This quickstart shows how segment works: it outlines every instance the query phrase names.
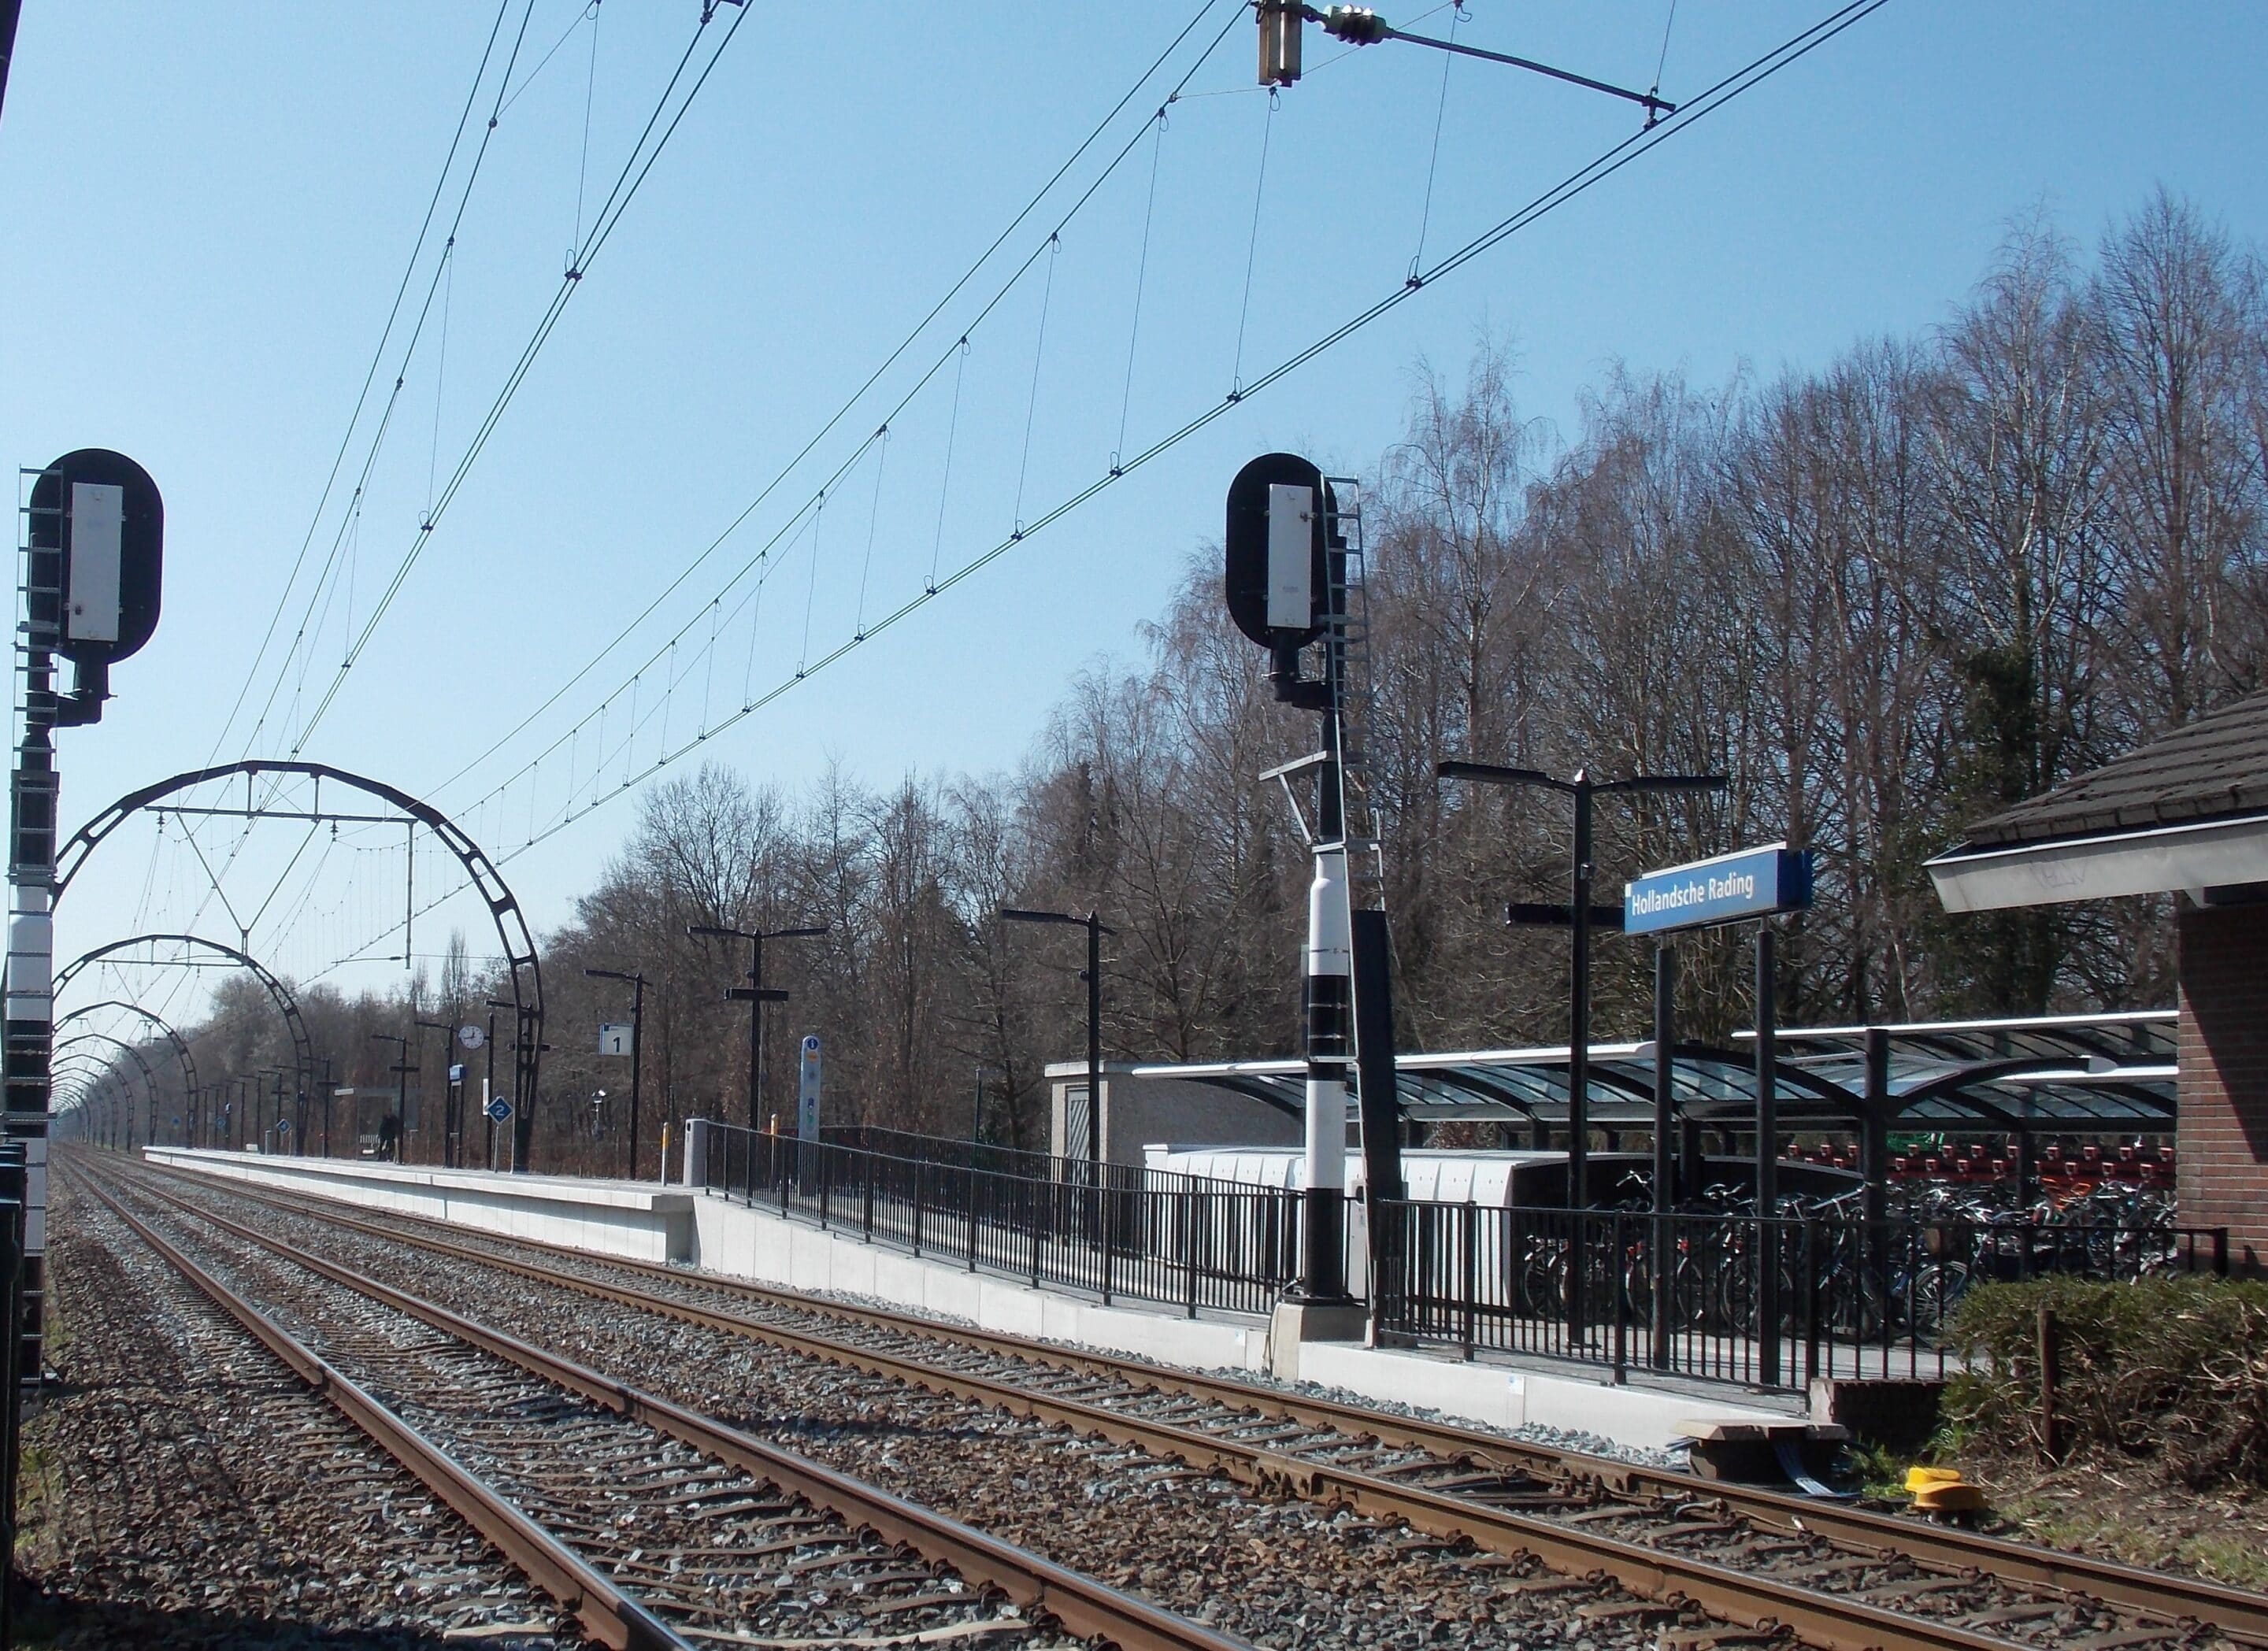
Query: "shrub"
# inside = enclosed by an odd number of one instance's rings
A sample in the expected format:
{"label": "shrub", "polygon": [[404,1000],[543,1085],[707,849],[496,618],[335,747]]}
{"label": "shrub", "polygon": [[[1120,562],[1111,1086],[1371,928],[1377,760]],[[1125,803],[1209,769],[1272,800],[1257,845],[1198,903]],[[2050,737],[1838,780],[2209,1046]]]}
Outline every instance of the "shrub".
{"label": "shrub", "polygon": [[2153,1462],[2187,1486],[2268,1486],[2268,1283],[2169,1277],[2116,1284],[2059,1279],[1976,1287],[1959,1302],[1948,1329],[1950,1344],[1971,1366],[1948,1383],[1942,1415],[1958,1432],[2007,1448],[2040,1448],[2038,1319],[2043,1306],[2054,1317],[2059,1351],[2056,1413],[2064,1450],[2102,1448]]}

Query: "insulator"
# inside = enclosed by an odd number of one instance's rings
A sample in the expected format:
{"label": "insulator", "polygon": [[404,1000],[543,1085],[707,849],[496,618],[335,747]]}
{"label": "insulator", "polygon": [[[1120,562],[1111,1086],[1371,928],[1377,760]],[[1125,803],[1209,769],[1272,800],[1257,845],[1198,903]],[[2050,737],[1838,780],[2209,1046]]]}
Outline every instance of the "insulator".
{"label": "insulator", "polygon": [[1366,45],[1378,43],[1388,38],[1390,26],[1370,8],[1335,5],[1327,9],[1323,18],[1323,28],[1328,34],[1353,45]]}

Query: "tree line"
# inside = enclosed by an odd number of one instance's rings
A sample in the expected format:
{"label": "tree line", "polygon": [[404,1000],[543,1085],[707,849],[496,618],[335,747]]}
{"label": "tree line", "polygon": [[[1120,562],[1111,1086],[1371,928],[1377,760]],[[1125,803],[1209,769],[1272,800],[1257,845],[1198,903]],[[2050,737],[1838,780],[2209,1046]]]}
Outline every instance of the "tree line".
{"label": "tree line", "polygon": [[[1609,778],[1638,772],[1724,774],[1724,791],[1600,805],[1595,862],[1602,895],[1635,871],[1779,838],[1817,851],[1818,898],[1783,938],[1783,1024],[2161,1005],[2173,998],[2169,907],[2141,901],[1948,918],[1921,866],[1973,823],[2259,686],[2268,650],[2268,305],[2260,253],[2162,191],[2083,251],[2043,219],[2018,224],[1974,290],[1935,327],[1859,341],[1825,366],[1699,386],[1680,373],[1612,367],[1584,393],[1572,434],[1522,413],[1514,352],[1484,342],[1456,383],[1421,368],[1404,437],[1360,479],[1360,522],[1369,567],[1359,782],[1381,847],[1367,876],[1392,924],[1398,1036],[1405,1049],[1553,1042],[1567,1031],[1565,936],[1506,925],[1507,900],[1565,899],[1572,821],[1550,795],[1443,787],[1434,765],[1454,756]],[[1100,665],[1074,679],[1016,772],[914,774],[878,787],[837,769],[796,793],[717,764],[651,789],[624,845],[543,950],[550,1042],[537,1122],[542,1165],[619,1166],[626,1063],[595,1053],[595,1024],[628,1018],[628,988],[583,978],[586,965],[645,973],[646,1173],[659,1120],[743,1115],[747,1009],[721,996],[746,971],[745,944],[689,936],[688,926],[826,928],[768,949],[766,983],[791,994],[770,1012],[764,1110],[792,1118],[795,1038],[822,1036],[828,1119],[1044,1145],[1044,1065],[1082,1057],[1084,950],[1075,931],[1000,923],[1005,905],[1102,914],[1105,1053],[1158,1061],[1288,1053],[1296,1047],[1307,855],[1285,797],[1256,776],[1314,745],[1314,718],[1273,701],[1262,655],[1228,626],[1214,548],[1193,557],[1138,665]],[[1748,1018],[1743,943],[1726,936],[1683,941],[1682,1011],[1698,1036],[1722,1037]],[[306,1013],[350,1083],[390,1083],[369,1031],[400,1029],[413,1005],[313,990]],[[1596,1033],[1636,1036],[1647,1022],[1651,950],[1609,937],[1597,951]],[[195,1034],[216,1069],[275,1059],[273,1009],[248,984]],[[493,987],[460,960],[415,988],[416,1015],[471,1019]]]}

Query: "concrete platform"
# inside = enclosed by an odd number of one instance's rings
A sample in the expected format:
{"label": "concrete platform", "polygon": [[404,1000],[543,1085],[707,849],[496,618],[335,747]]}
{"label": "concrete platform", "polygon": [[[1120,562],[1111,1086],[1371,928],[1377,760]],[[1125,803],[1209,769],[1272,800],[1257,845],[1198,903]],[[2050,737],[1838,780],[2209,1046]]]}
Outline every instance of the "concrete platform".
{"label": "concrete platform", "polygon": [[1530,1426],[1589,1432],[1633,1447],[1660,1448],[1710,1425],[1782,1424],[1806,1413],[1801,1398],[1723,1397],[1693,1385],[1624,1385],[1575,1369],[1464,1361],[1452,1354],[1305,1339],[1271,1353],[1268,1320],[1216,1313],[1191,1319],[1176,1309],[1101,1302],[968,1269],[960,1262],[913,1255],[751,1207],[720,1194],[656,1185],[178,1148],[149,1148],[150,1162],[608,1254],[673,1262],[784,1288],[857,1295],[1005,1332],[1139,1356],[1184,1368],[1278,1375],[1499,1427]]}
{"label": "concrete platform", "polygon": [[151,1148],[143,1156],[153,1163],[349,1201],[364,1207],[423,1216],[465,1227],[650,1261],[691,1263],[696,1256],[692,1192],[652,1184],[401,1165],[365,1159],[328,1159],[197,1149]]}

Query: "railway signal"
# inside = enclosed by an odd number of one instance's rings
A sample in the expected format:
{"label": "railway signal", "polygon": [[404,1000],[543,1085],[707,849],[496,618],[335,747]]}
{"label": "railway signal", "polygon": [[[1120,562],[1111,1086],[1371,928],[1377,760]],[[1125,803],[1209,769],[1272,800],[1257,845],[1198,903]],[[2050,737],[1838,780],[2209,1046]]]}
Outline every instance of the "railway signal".
{"label": "railway signal", "polygon": [[[1317,466],[1296,455],[1278,452],[1256,457],[1240,470],[1227,494],[1224,591],[1231,619],[1246,636],[1270,651],[1271,678],[1278,701],[1321,713],[1322,750],[1273,774],[1285,780],[1293,770],[1315,770],[1318,799],[1305,966],[1306,1096],[1302,1285],[1297,1298],[1304,1306],[1351,1307],[1345,1286],[1344,1200],[1349,1067],[1353,1064],[1352,928],[1346,843],[1344,733],[1345,609],[1343,551],[1329,528],[1336,515],[1336,498]],[[1323,642],[1320,677],[1302,673],[1302,651],[1319,639]]]}
{"label": "railway signal", "polygon": [[[22,1370],[36,1375],[41,1368],[47,1163],[53,1031],[53,936],[58,791],[52,730],[98,722],[108,693],[109,668],[137,653],[154,632],[161,605],[164,510],[158,486],[137,462],[107,449],[83,449],[66,454],[34,474],[26,506],[18,581],[22,711],[12,778],[4,1050],[0,1060],[7,1140],[24,1143],[26,1173]],[[70,692],[56,692],[54,661],[58,655],[74,666]]]}

